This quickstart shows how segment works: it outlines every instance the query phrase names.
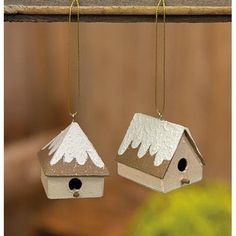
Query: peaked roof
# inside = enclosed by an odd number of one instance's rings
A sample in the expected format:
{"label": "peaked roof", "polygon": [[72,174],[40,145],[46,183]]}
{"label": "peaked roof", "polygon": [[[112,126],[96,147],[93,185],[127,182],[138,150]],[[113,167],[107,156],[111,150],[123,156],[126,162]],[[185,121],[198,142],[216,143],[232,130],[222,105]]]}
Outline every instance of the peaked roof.
{"label": "peaked roof", "polygon": [[[189,131],[186,127],[162,120],[146,115],[140,113],[136,113],[133,118],[122,142],[118,151],[118,155],[121,156],[125,153],[130,146],[134,149],[138,148],[137,158],[142,158],[147,154],[151,156],[154,156],[153,165],[157,167],[163,163],[172,159],[177,148],[181,138],[184,133],[186,133],[190,141],[190,142],[201,161],[203,163],[202,157]],[[120,157],[116,159],[118,161],[123,157]]]}
{"label": "peaked roof", "polygon": [[108,171],[104,164],[102,160],[89,140],[77,122],[72,122],[67,128],[62,131],[44,147],[42,149],[39,153],[39,159],[43,170],[45,175],[52,176],[56,175],[65,176],[73,175],[82,176],[97,176],[97,175],[101,176],[108,175]]}

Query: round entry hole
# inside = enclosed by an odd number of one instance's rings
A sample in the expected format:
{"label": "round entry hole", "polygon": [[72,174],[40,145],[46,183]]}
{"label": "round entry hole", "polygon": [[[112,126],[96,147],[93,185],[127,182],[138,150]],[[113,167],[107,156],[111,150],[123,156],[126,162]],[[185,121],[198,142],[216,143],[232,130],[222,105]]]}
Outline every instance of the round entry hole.
{"label": "round entry hole", "polygon": [[182,172],[186,169],[187,165],[187,160],[184,158],[183,158],[179,160],[178,165],[178,170]]}
{"label": "round entry hole", "polygon": [[82,184],[81,180],[77,178],[74,178],[69,181],[69,186],[70,190],[77,190],[81,188]]}

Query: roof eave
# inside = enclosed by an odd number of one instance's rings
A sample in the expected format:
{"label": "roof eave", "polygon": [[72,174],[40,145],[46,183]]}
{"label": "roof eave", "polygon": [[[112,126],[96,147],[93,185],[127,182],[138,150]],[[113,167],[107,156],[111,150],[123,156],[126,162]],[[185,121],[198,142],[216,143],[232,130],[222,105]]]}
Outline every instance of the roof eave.
{"label": "roof eave", "polygon": [[185,128],[184,133],[188,139],[194,150],[198,157],[201,162],[202,165],[205,165],[205,162],[202,155],[197,146],[188,128]]}

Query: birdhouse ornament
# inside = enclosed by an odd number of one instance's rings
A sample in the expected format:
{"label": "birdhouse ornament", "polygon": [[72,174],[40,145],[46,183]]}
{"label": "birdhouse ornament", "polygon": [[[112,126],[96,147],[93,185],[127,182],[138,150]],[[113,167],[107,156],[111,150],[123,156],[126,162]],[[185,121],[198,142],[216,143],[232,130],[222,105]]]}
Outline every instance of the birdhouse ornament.
{"label": "birdhouse ornament", "polygon": [[[86,135],[80,127],[78,123],[74,121],[78,114],[79,94],[80,87],[79,62],[79,0],[72,0],[71,6],[69,8],[69,23],[71,23],[72,9],[75,3],[77,7],[77,40],[78,38],[77,47],[77,57],[72,60],[68,60],[68,76],[71,87],[74,91],[74,93],[70,93],[71,96],[68,103],[68,111],[73,120],[72,123],[39,151],[38,155],[41,166],[41,180],[45,191],[48,198],[53,199],[87,198],[95,198],[103,196],[104,186],[104,177],[109,175],[107,168]],[[68,43],[69,54],[74,55],[75,48],[72,48],[71,43]],[[76,69],[76,76],[71,75],[74,69]],[[69,24],[71,28],[73,24]],[[74,107],[71,109],[71,104]]]}
{"label": "birdhouse ornament", "polygon": [[[156,8],[156,52],[155,69],[155,105],[157,113],[157,117],[136,113],[133,118],[119,148],[116,160],[118,163],[118,174],[128,179],[152,189],[158,191],[165,193],[178,188],[200,181],[203,175],[203,168],[204,162],[202,156],[195,143],[188,128],[180,125],[169,122],[163,119],[163,115],[165,107],[165,32],[165,0],[158,0]],[[161,3],[163,7],[163,71],[162,79],[157,80],[157,26],[158,10]],[[163,94],[162,99],[159,99],[160,104],[158,106],[157,95]],[[157,87],[158,82],[163,82]]]}
{"label": "birdhouse ornament", "polygon": [[41,180],[45,191],[48,198],[52,199],[73,198],[89,198],[102,197],[104,188],[104,177],[109,175],[107,168],[91,143],[76,121],[71,123],[71,124],[47,144],[38,154],[41,167]]}
{"label": "birdhouse ornament", "polygon": [[122,142],[119,148],[116,160],[118,163],[118,174],[137,183],[158,191],[165,193],[183,186],[191,184],[199,181],[202,179],[204,162],[200,153],[189,131],[186,127],[153,117],[144,114],[136,113],[133,118]]}

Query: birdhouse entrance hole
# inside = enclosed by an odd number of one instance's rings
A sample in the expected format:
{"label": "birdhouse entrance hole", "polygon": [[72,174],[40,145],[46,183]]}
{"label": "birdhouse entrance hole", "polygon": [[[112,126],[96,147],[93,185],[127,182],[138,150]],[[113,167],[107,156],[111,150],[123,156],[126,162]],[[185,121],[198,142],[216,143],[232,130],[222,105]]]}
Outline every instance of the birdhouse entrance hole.
{"label": "birdhouse entrance hole", "polygon": [[82,184],[81,180],[77,178],[72,178],[69,182],[69,186],[70,190],[79,190],[81,188]]}
{"label": "birdhouse entrance hole", "polygon": [[187,165],[187,160],[184,158],[183,158],[179,160],[178,165],[178,170],[182,172],[186,169]]}

